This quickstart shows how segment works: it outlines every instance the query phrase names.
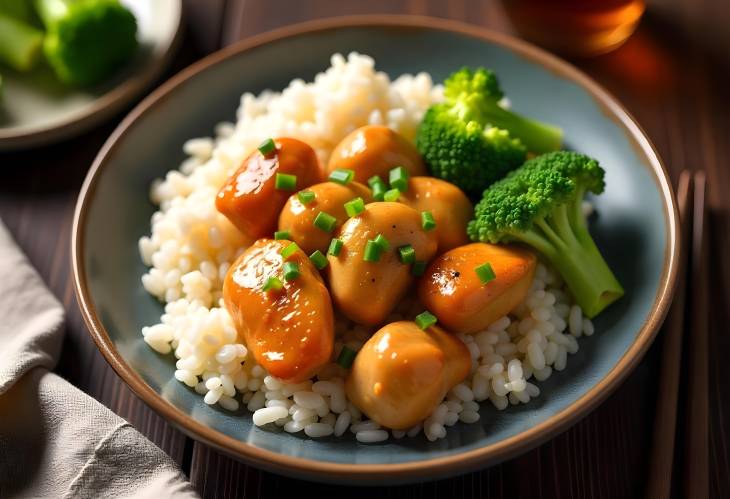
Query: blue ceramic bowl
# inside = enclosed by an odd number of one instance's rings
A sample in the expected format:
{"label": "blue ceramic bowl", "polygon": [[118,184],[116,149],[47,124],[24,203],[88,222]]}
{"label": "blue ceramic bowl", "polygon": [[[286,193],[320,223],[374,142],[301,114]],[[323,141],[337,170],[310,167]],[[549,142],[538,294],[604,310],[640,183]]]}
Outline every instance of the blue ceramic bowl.
{"label": "blue ceramic bowl", "polygon": [[[77,294],[93,337],[110,364],[143,400],[185,433],[242,460],[276,472],[322,481],[378,483],[431,479],[483,467],[523,452],[564,430],[596,406],[626,377],[645,353],[662,322],[674,288],[678,260],[677,215],[668,178],[650,142],[621,105],[594,82],[568,64],[530,45],[476,28],[432,19],[380,16],[319,21],[258,36],[210,56],[182,72],[153,93],[126,118],[103,147],[87,177],[75,212],[73,260]],[[528,404],[499,411],[484,403],[480,424],[454,426],[443,441],[429,442],[424,438],[393,440],[377,445],[358,444],[353,438],[312,440],[255,428],[248,412],[231,413],[204,404],[201,397],[173,378],[174,358],[157,354],[143,342],[140,329],[159,320],[162,306],[141,288],[140,279],[145,270],[137,251],[137,238],[148,233],[153,208],[147,197],[150,182],[184,160],[181,146],[187,138],[208,135],[218,121],[233,120],[241,93],[283,88],[293,78],[309,79],[328,65],[330,54],[355,50],[373,56],[379,68],[394,76],[428,70],[437,82],[462,65],[487,66],[496,70],[516,110],[563,127],[567,146],[600,159],[607,172],[607,192],[594,200],[600,214],[590,230],[626,290],[626,296],[595,320],[596,335],[581,340],[580,352],[569,359],[568,368],[540,384],[542,395]]]}

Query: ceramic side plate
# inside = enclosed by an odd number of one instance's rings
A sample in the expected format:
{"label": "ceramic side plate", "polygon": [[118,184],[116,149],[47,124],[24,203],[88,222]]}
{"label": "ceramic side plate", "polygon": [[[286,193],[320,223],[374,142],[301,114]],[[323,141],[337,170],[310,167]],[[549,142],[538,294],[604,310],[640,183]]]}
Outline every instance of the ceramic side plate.
{"label": "ceramic side plate", "polygon": [[70,88],[58,82],[50,68],[43,65],[27,75],[18,73],[4,66],[0,67],[3,78],[3,95],[0,104],[0,151],[24,148],[55,142],[86,130],[117,112],[139,95],[162,74],[177,47],[181,34],[182,0],[122,0],[123,4],[132,10],[138,22],[138,39],[141,45],[132,60],[108,80],[87,90]]}
{"label": "ceramic side plate", "polygon": [[[678,254],[677,215],[668,178],[649,140],[621,105],[599,86],[570,65],[534,47],[507,37],[456,23],[418,18],[377,16],[337,19],[306,24],[255,37],[200,61],[159,88],[126,118],[101,150],[84,184],[75,213],[73,259],[76,289],[90,332],[111,365],[142,399],[172,423],[192,437],[257,466],[298,477],[345,483],[389,483],[430,479],[484,467],[523,452],[562,431],[600,403],[629,374],[647,350],[664,317],[674,289]],[[515,109],[564,128],[568,147],[599,158],[607,173],[607,191],[594,201],[600,214],[591,229],[600,248],[626,289],[626,296],[595,320],[596,335],[582,340],[579,353],[571,357],[567,368],[540,385],[542,393],[535,401],[499,412],[485,402],[479,424],[453,426],[445,439],[430,443],[424,438],[393,440],[377,445],[358,444],[353,437],[314,440],[255,428],[247,411],[232,413],[205,405],[200,396],[173,378],[174,358],[157,354],[142,341],[140,329],[157,321],[163,307],[141,287],[140,278],[145,270],[137,251],[137,239],[149,232],[149,219],[154,210],[147,197],[150,182],[184,159],[181,147],[185,139],[209,134],[217,122],[234,119],[240,95],[245,91],[280,90],[293,78],[309,79],[328,65],[330,54],[355,50],[373,56],[379,68],[392,76],[428,70],[437,82],[462,65],[484,65],[496,70]]]}

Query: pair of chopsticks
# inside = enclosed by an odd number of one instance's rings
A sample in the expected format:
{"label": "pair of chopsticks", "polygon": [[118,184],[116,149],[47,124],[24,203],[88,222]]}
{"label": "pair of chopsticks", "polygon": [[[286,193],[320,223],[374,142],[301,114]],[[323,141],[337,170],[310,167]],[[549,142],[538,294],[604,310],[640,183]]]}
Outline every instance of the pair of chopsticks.
{"label": "pair of chopsticks", "polygon": [[[709,411],[708,388],[708,341],[709,283],[706,190],[706,177],[704,171],[692,172],[685,170],[680,176],[677,196],[680,214],[681,264],[675,297],[666,320],[661,362],[660,383],[657,401],[647,489],[647,497],[659,499],[671,498],[677,434],[678,404],[681,400],[683,409],[682,418],[683,451],[680,457],[682,473],[676,476],[675,483],[680,484],[680,496],[690,498],[709,498]],[[679,387],[681,376],[685,376],[686,392],[680,400]],[[682,351],[684,347],[687,351],[684,366]]]}

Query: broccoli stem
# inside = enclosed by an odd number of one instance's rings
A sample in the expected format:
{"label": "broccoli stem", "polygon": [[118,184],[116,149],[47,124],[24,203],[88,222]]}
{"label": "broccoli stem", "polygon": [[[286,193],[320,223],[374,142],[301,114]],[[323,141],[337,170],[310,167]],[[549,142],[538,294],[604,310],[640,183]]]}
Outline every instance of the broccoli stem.
{"label": "broccoli stem", "polygon": [[490,101],[482,104],[482,120],[492,126],[508,130],[512,136],[519,138],[530,152],[539,154],[561,149],[563,132],[560,128],[525,117],[502,107],[495,102]]}
{"label": "broccoli stem", "polygon": [[535,221],[535,227],[525,232],[516,232],[511,234],[514,238],[532,246],[543,254],[559,271],[585,315],[591,319],[624,294],[624,290],[605,261],[589,233],[585,222],[585,218],[579,210],[582,199],[582,195],[569,205],[564,204],[555,209],[549,216]]}
{"label": "broccoli stem", "polygon": [[43,33],[35,28],[15,19],[0,13],[0,61],[5,63],[18,71],[28,71],[33,68],[39,59],[41,53],[43,40]]}

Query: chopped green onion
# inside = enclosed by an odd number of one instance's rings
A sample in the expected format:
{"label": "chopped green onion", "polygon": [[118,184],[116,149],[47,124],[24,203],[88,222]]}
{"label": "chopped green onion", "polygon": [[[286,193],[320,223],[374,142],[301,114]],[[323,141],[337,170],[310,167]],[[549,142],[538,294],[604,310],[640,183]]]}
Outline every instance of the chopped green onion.
{"label": "chopped green onion", "polygon": [[296,189],[297,179],[296,175],[281,173],[277,173],[275,177],[275,188],[279,190],[289,190],[291,191]]}
{"label": "chopped green onion", "polygon": [[258,149],[261,153],[261,154],[265,156],[269,156],[273,152],[274,152],[276,147],[274,142],[272,138],[268,138],[261,143],[258,147]]}
{"label": "chopped green onion", "polygon": [[408,183],[409,175],[407,171],[404,167],[400,166],[390,170],[389,175],[389,183],[392,188],[397,188],[401,192],[406,192],[408,188]]}
{"label": "chopped green onion", "polygon": [[342,185],[346,185],[351,182],[354,176],[354,171],[350,169],[336,169],[330,173],[328,178],[330,181],[338,183]]}
{"label": "chopped green onion", "polygon": [[432,314],[428,311],[425,311],[420,314],[416,316],[414,320],[416,324],[420,329],[425,330],[434,325],[438,322],[437,318]]}
{"label": "chopped green onion", "polygon": [[297,193],[297,196],[300,202],[305,205],[310,203],[314,201],[316,197],[316,195],[313,191],[304,190]]}
{"label": "chopped green onion", "polygon": [[377,184],[372,190],[372,195],[374,200],[377,201],[384,201],[386,190],[387,192],[387,186],[383,183],[381,184]]}
{"label": "chopped green onion", "polygon": [[333,238],[330,243],[328,250],[328,254],[334,256],[338,256],[343,246],[343,241],[339,239],[335,238]]}
{"label": "chopped green onion", "polygon": [[385,185],[385,184],[379,175],[374,175],[367,180],[368,186],[372,189],[376,186],[374,185],[380,184]]}
{"label": "chopped green onion", "polygon": [[380,254],[382,250],[380,246],[373,240],[368,240],[366,244],[365,249],[363,256],[363,260],[369,262],[375,262],[379,261],[381,255]]}
{"label": "chopped green onion", "polygon": [[315,250],[309,257],[310,261],[312,262],[317,269],[321,270],[325,268],[328,264],[326,257],[320,250]]}
{"label": "chopped green onion", "polygon": [[411,273],[412,275],[418,277],[422,276],[425,272],[426,268],[426,262],[417,260],[412,264]]}
{"label": "chopped green onion", "polygon": [[380,248],[383,251],[388,251],[388,250],[390,246],[389,242],[382,234],[378,234],[375,238],[374,241]]}
{"label": "chopped green onion", "polygon": [[289,231],[285,230],[280,230],[282,231],[276,231],[274,234],[274,239],[277,240],[290,240],[290,235]]}
{"label": "chopped green onion", "polygon": [[388,190],[384,194],[384,201],[389,202],[395,202],[399,199],[401,192],[396,188]]}
{"label": "chopped green onion", "polygon": [[349,201],[344,204],[345,210],[348,216],[351,217],[357,216],[365,210],[365,205],[364,201],[360,196]]}
{"label": "chopped green onion", "polygon": [[432,230],[436,227],[436,223],[431,212],[427,211],[421,212],[422,228],[426,231]]}
{"label": "chopped green onion", "polygon": [[408,244],[408,245],[401,246],[398,248],[398,252],[401,263],[406,264],[413,264],[415,261],[415,251],[412,245]]}
{"label": "chopped green onion", "polygon": [[368,179],[368,184],[372,191],[373,198],[377,201],[383,201],[385,192],[388,190],[387,184],[377,175],[376,175]]}
{"label": "chopped green onion", "polygon": [[328,233],[333,231],[337,222],[335,217],[325,212],[320,211],[315,218],[313,222],[314,226]]}
{"label": "chopped green onion", "polygon": [[275,276],[267,278],[263,285],[261,289],[266,292],[269,291],[276,291],[280,290],[283,286],[283,284],[279,278]]}
{"label": "chopped green onion", "polygon": [[292,242],[284,248],[281,252],[282,257],[287,258],[291,256],[299,249],[298,245],[294,242]]}
{"label": "chopped green onion", "polygon": [[295,279],[300,276],[299,263],[289,261],[284,263],[283,268],[283,276],[286,281],[291,281]]}
{"label": "chopped green onion", "polygon": [[358,352],[350,348],[346,345],[344,345],[337,359],[337,364],[346,369],[350,368]]}
{"label": "chopped green onion", "polygon": [[496,278],[494,271],[490,263],[488,262],[478,266],[474,269],[482,284],[486,284]]}

